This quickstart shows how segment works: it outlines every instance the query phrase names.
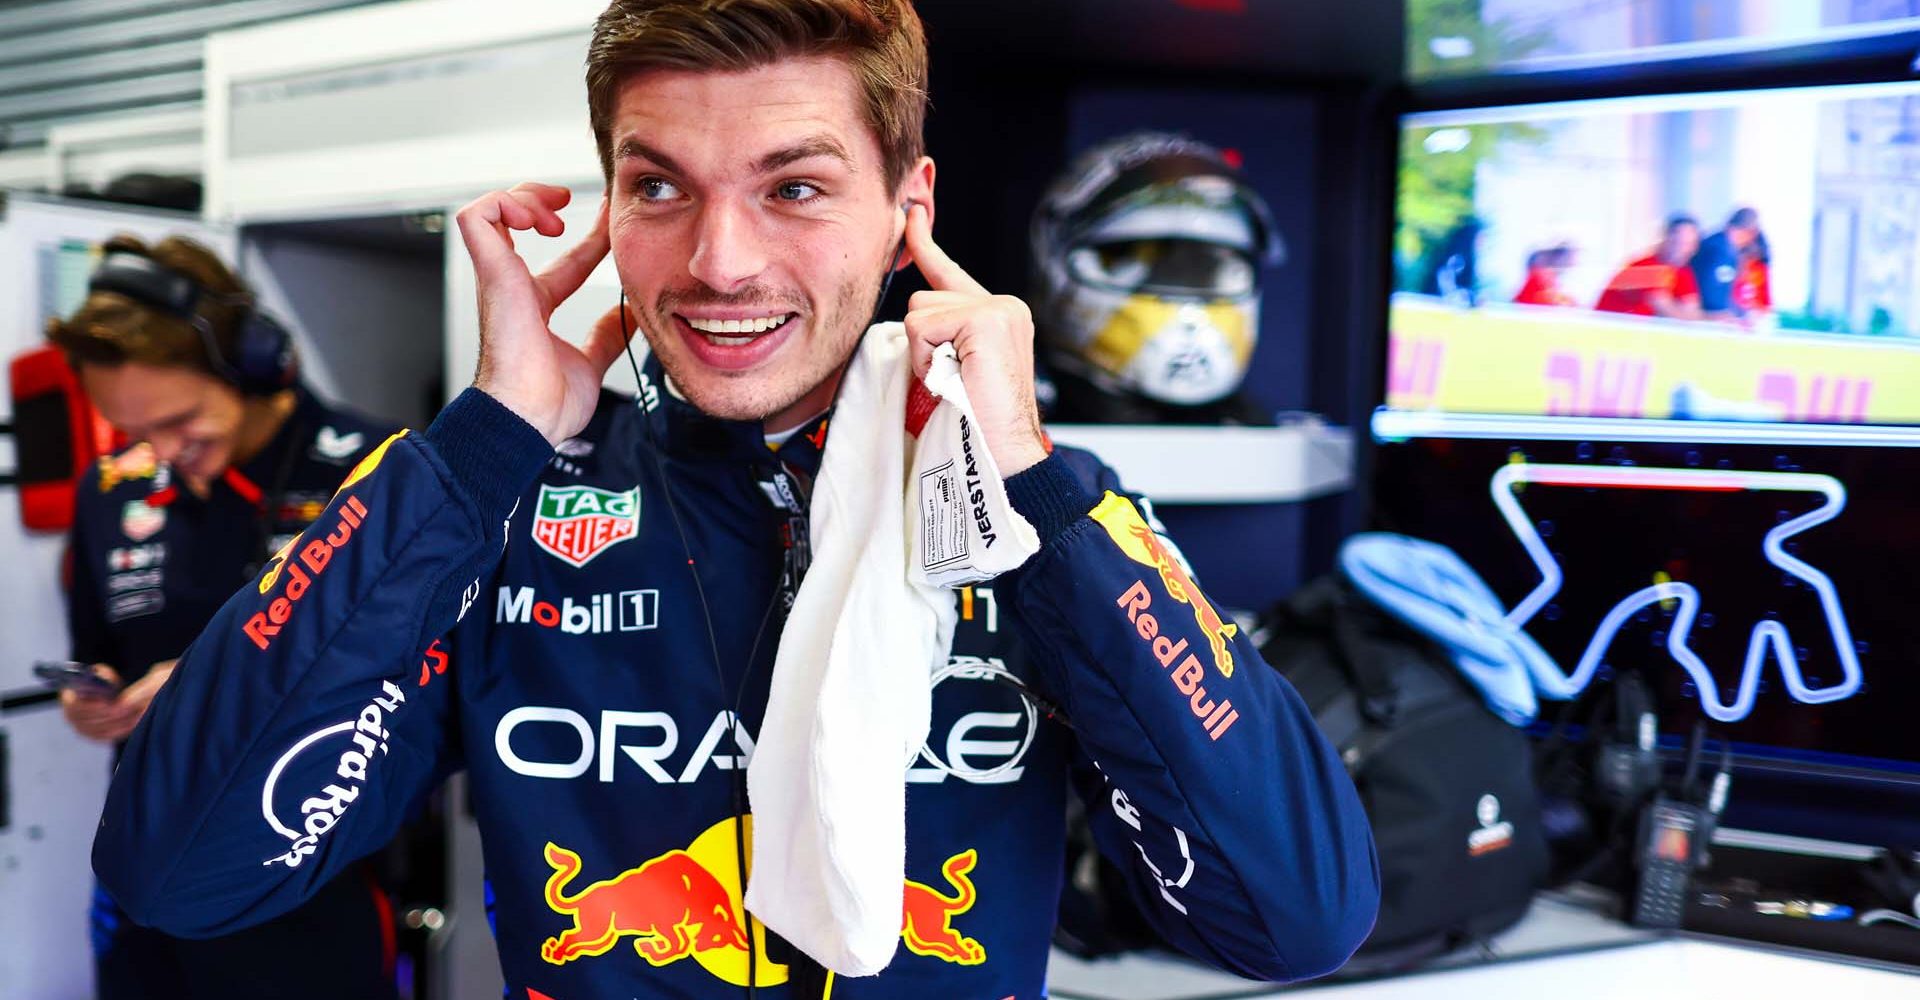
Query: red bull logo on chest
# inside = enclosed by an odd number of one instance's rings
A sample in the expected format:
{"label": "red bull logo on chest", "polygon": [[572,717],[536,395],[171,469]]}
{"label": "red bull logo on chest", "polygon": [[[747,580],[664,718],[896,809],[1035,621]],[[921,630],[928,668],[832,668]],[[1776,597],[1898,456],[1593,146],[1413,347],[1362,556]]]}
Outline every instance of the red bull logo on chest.
{"label": "red bull logo on chest", "polygon": [[632,936],[634,950],[653,966],[665,965],[695,953],[721,948],[745,950],[748,942],[735,904],[724,886],[686,851],[671,851],[609,880],[597,882],[571,894],[565,889],[582,868],[581,858],[573,852],[549,843],[544,854],[555,871],[546,884],[546,902],[554,911],[573,915],[574,927],[544,943],[541,958],[558,965],[576,958],[605,954],[623,937]]}
{"label": "red bull logo on chest", "polygon": [[977,851],[969,849],[948,859],[941,872],[955,892],[950,895],[932,887],[909,879],[904,883],[902,938],[907,949],[913,953],[963,965],[977,965],[986,962],[986,949],[975,939],[962,934],[953,927],[953,917],[970,911],[978,897],[969,874],[978,862]]}
{"label": "red bull logo on chest", "polygon": [[150,445],[140,442],[118,456],[103,457],[98,460],[99,480],[99,492],[104,493],[110,492],[123,482],[156,478],[159,467],[157,459]]}
{"label": "red bull logo on chest", "polygon": [[538,547],[575,568],[582,567],[612,546],[637,536],[640,502],[637,487],[618,492],[587,486],[556,486],[542,484],[530,534]]}
{"label": "red bull logo on chest", "polygon": [[[544,900],[549,909],[572,922],[541,944],[541,959],[555,965],[620,952],[623,942],[652,967],[664,967],[690,958],[709,974],[733,986],[747,986],[750,973],[756,986],[777,986],[788,981],[789,967],[767,959],[767,930],[745,910],[742,900],[740,845],[751,858],[751,817],[745,818],[744,840],[736,841],[736,820],[729,818],[712,825],[684,849],[671,850],[612,877],[576,888],[575,884],[588,864],[574,851],[550,842],[543,853],[553,871],[544,887]],[[970,874],[978,862],[977,851],[967,850],[948,858],[940,870],[952,893],[908,879],[903,883],[902,941],[908,952],[960,965],[981,965],[987,960],[986,947],[954,926],[954,919],[971,911],[978,897]]]}

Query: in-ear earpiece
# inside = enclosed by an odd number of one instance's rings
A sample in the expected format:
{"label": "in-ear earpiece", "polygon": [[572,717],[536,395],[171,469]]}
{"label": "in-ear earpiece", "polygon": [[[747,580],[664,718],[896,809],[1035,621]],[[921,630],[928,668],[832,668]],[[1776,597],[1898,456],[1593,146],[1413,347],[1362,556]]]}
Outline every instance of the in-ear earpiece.
{"label": "in-ear earpiece", "polygon": [[878,321],[878,315],[902,263],[906,259],[905,217],[910,215],[911,206],[920,203],[913,199],[909,199],[900,203],[900,208],[903,214],[903,227],[893,255],[891,264],[883,274],[882,282],[875,303],[872,317],[869,326]]}

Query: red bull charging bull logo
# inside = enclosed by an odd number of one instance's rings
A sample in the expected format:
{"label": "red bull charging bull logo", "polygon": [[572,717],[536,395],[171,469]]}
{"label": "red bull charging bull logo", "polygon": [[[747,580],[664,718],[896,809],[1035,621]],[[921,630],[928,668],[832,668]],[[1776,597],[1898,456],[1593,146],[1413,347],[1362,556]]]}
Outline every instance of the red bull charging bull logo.
{"label": "red bull charging bull logo", "polygon": [[[1233,674],[1233,658],[1228,642],[1237,634],[1237,626],[1225,622],[1198,589],[1178,559],[1143,520],[1130,502],[1110,492],[1091,513],[1129,559],[1156,569],[1167,597],[1189,608],[1206,637],[1216,668],[1225,679]],[[1225,692],[1208,693],[1205,670],[1197,656],[1188,652],[1189,640],[1164,627],[1160,616],[1170,611],[1164,604],[1155,613],[1155,594],[1141,578],[1119,594],[1114,604],[1167,676],[1211,740],[1219,740],[1240,716]]]}
{"label": "red bull charging bull logo", "polygon": [[905,945],[912,953],[964,965],[984,964],[986,956],[984,947],[976,940],[962,935],[954,929],[952,922],[955,916],[969,911],[976,901],[976,892],[969,875],[977,862],[977,851],[970,849],[948,859],[941,871],[956,893],[949,896],[929,886],[907,879],[904,884],[902,937]]}
{"label": "red bull charging bull logo", "polygon": [[1177,602],[1191,606],[1193,615],[1209,644],[1215,665],[1221,676],[1231,678],[1235,664],[1229,642],[1237,633],[1237,625],[1225,621],[1196,585],[1180,560],[1145,522],[1131,502],[1110,492],[1090,514],[1105,529],[1117,547],[1131,559],[1156,570],[1168,596]]}
{"label": "red bull charging bull logo", "polygon": [[684,851],[671,851],[611,880],[597,882],[570,896],[564,888],[582,869],[581,859],[573,852],[549,843],[545,851],[548,863],[555,869],[546,886],[546,903],[557,912],[573,913],[574,927],[543,943],[542,958],[557,965],[578,957],[605,954],[623,937],[632,936],[635,950],[653,966],[665,965],[692,954],[719,948],[746,949],[747,941],[731,897],[714,876]]}
{"label": "red bull charging bull logo", "polygon": [[[766,960],[767,929],[745,911],[739,882],[734,819],[726,819],[705,830],[684,850],[672,850],[611,878],[569,891],[586,864],[577,853],[549,842],[544,855],[553,872],[546,883],[545,900],[554,913],[571,918],[573,924],[542,943],[541,958],[556,965],[612,952],[624,940],[650,965],[660,967],[690,958],[713,976],[735,986],[747,986],[749,934],[757,960],[752,965],[754,986],[777,986],[788,981],[789,968]],[[909,952],[958,964],[977,965],[986,961],[985,947],[954,929],[953,918],[972,909],[977,897],[969,874],[978,862],[977,853],[970,849],[949,859],[941,870],[954,893],[948,894],[909,879],[904,882],[902,938]],[[744,832],[747,855],[751,856],[752,822],[747,817]]]}

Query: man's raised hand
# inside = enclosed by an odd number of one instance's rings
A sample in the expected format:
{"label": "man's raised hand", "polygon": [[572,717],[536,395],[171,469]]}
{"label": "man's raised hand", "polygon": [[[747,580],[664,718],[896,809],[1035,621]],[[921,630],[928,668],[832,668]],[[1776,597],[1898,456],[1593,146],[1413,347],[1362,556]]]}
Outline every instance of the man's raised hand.
{"label": "man's raised hand", "polygon": [[1034,390],[1033,323],[1029,307],[1015,296],[992,294],[956,263],[933,241],[930,214],[924,204],[914,203],[909,210],[905,239],[914,262],[931,287],[911,295],[905,323],[914,375],[923,378],[930,367],[934,347],[946,343],[954,344],[967,392],[988,447],[1003,476],[1009,477],[1045,459],[1047,450]]}
{"label": "man's raised hand", "polygon": [[549,238],[563,234],[565,226],[557,213],[572,197],[566,188],[529,182],[482,196],[461,209],[455,218],[475,268],[480,322],[480,357],[474,384],[533,426],[555,446],[583,429],[594,411],[604,373],[625,347],[618,305],[599,318],[583,345],[576,346],[552,332],[548,322],[557,306],[578,290],[609,250],[608,210],[604,201],[589,234],[536,277],[514,249],[512,231],[529,229]]}

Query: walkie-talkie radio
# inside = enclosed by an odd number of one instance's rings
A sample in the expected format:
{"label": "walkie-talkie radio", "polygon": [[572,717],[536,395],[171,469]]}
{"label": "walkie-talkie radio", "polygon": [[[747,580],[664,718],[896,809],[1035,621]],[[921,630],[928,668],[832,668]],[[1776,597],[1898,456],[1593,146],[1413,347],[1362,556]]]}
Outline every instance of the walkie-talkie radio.
{"label": "walkie-talkie radio", "polygon": [[1637,852],[1638,875],[1631,907],[1630,922],[1637,926],[1659,928],[1679,927],[1693,870],[1694,846],[1700,838],[1699,807],[1660,795],[1643,812]]}
{"label": "walkie-talkie radio", "polygon": [[1696,723],[1691,739],[1679,795],[1657,794],[1643,811],[1634,857],[1638,872],[1628,918],[1633,925],[1651,928],[1677,928],[1680,924],[1694,871],[1705,867],[1709,859],[1709,847],[1719,814],[1724,808],[1730,783],[1731,749],[1723,743],[1720,768],[1703,796],[1696,783],[1705,731],[1704,726]]}

